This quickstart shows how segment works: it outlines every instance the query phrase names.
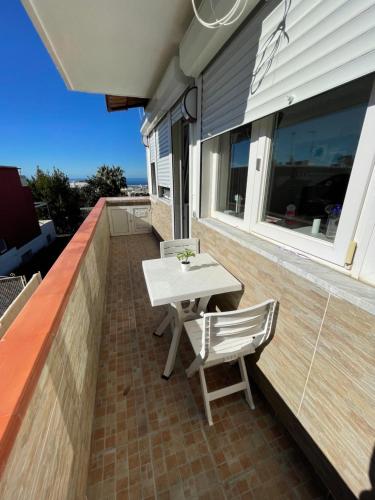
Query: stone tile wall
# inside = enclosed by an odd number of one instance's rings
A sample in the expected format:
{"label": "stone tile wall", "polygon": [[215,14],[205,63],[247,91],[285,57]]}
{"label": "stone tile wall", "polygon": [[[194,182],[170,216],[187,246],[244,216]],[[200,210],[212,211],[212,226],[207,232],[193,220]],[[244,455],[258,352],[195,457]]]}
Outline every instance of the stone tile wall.
{"label": "stone tile wall", "polygon": [[200,238],[201,251],[210,253],[244,284],[244,293],[218,298],[232,308],[250,306],[271,297],[279,300],[279,313],[274,337],[259,356],[257,366],[289,407],[356,496],[365,490],[371,490],[369,475],[370,466],[374,468],[375,406],[375,318],[365,311],[331,295],[317,286],[269,260],[236,243],[197,221],[193,221],[193,236]]}
{"label": "stone tile wall", "polygon": [[158,234],[163,240],[169,240],[173,239],[173,234],[172,207],[166,203],[158,200],[154,197],[152,197],[151,200],[152,211],[151,215],[152,221],[152,225],[155,230]]}
{"label": "stone tile wall", "polygon": [[0,482],[0,496],[1,500],[28,499],[84,499],[86,486],[94,405],[105,290],[109,242],[109,229],[106,210],[103,210],[88,250],[81,267],[40,377],[15,441]]}

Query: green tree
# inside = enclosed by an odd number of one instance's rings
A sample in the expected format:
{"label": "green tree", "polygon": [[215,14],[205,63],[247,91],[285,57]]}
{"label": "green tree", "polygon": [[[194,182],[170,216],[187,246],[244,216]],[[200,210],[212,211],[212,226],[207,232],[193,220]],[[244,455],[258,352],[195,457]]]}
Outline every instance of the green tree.
{"label": "green tree", "polygon": [[86,179],[87,185],[83,187],[81,191],[84,202],[87,206],[94,206],[100,197],[120,196],[121,192],[121,189],[127,187],[126,179],[122,168],[118,166],[111,166],[103,165],[97,169],[96,174]]}
{"label": "green tree", "polygon": [[77,189],[71,188],[68,177],[61,170],[54,168],[52,172],[44,171],[38,166],[35,175],[28,179],[28,183],[32,191],[34,201],[43,201],[48,203],[49,210],[51,217],[54,222],[57,233],[63,234],[75,232],[82,219],[80,209],[80,195]]}

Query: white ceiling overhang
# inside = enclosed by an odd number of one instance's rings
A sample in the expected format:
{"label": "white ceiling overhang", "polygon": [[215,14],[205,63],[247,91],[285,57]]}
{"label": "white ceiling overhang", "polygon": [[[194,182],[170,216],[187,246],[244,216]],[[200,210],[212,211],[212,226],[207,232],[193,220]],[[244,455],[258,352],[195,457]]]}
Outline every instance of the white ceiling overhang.
{"label": "white ceiling overhang", "polygon": [[145,116],[141,128],[141,133],[145,136],[149,135],[151,131],[162,118],[171,108],[186,89],[190,82],[190,79],[183,74],[179,65],[179,59],[176,55],[171,61],[160,82],[152,99],[145,109]]}
{"label": "white ceiling overhang", "polygon": [[87,92],[145,98],[151,98],[172,57],[178,52],[178,46],[193,16],[191,1],[185,0],[21,0],[24,6],[69,89]]}
{"label": "white ceiling overhang", "polygon": [[[179,50],[180,64],[182,70],[187,76],[196,77],[200,74],[239,27],[260,2],[260,0],[241,0],[239,3],[238,13],[240,14],[235,22],[212,29],[204,28],[195,17],[193,19],[182,39]],[[235,4],[235,0],[203,0],[198,10],[200,17],[207,22],[214,21],[213,8],[217,18],[220,18],[228,13]]]}

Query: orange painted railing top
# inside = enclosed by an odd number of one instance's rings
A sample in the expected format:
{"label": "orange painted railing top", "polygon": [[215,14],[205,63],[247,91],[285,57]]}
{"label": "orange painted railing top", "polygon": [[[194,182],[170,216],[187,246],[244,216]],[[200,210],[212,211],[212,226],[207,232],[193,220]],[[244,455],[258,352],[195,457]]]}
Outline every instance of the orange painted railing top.
{"label": "orange painted railing top", "polygon": [[106,202],[105,198],[101,198],[87,217],[59,257],[42,282],[0,341],[0,476],[3,471],[37,383],[70,295],[77,278],[81,263],[86,254]]}

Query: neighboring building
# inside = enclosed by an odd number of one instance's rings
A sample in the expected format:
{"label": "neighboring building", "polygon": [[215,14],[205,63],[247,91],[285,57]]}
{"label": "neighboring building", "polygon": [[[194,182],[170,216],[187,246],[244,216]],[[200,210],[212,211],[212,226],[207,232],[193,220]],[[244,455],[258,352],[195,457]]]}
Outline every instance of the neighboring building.
{"label": "neighboring building", "polygon": [[0,275],[6,275],[23,263],[31,259],[34,254],[44,247],[49,245],[56,237],[54,225],[51,220],[38,221],[33,199],[31,191],[19,174],[19,169],[16,167],[10,167],[0,166]]}
{"label": "neighboring building", "polygon": [[69,183],[71,188],[81,188],[86,186],[87,184],[87,182],[85,181],[70,181]]}
{"label": "neighboring building", "polygon": [[141,185],[130,185],[126,188],[121,188],[121,192],[125,194],[125,196],[146,196],[149,194],[148,191],[148,185],[143,185],[139,184]]}
{"label": "neighboring building", "polygon": [[[251,375],[330,490],[340,500],[374,495],[375,375],[375,171],[375,0],[280,0],[236,2],[201,0],[198,14],[206,20],[223,17],[234,4],[241,7],[232,23],[209,30],[195,17],[188,0],[91,1],[89,11],[84,0],[66,0],[62,9],[54,1],[22,0],[69,89],[119,96],[106,102],[109,110],[146,106],[141,132],[146,145],[152,227],[162,240],[192,236],[200,239],[201,251],[210,253],[243,283],[243,293],[216,299],[219,306],[246,307],[274,297],[279,305],[275,336],[258,357],[250,357]],[[237,499],[251,482],[265,483],[284,466],[298,467],[299,456],[289,451],[277,425],[269,426],[270,418],[258,419],[242,412],[238,419],[225,414],[218,428],[208,434],[190,406],[188,419],[181,425],[183,415],[174,413],[176,435],[169,431],[169,417],[184,394],[177,394],[174,386],[156,385],[154,367],[160,360],[160,344],[147,353],[153,329],[140,267],[127,260],[138,240],[128,221],[149,216],[148,207],[121,206],[138,200],[125,198],[115,201],[100,200],[38,290],[36,299],[9,331],[7,349],[15,358],[23,344],[14,339],[29,319],[33,326],[27,367],[17,370],[17,389],[10,391],[3,381],[4,471],[3,490],[9,500],[31,490],[30,498],[83,498],[89,458],[95,384],[99,372],[96,413],[100,421],[93,434],[94,457],[89,467],[97,498],[113,498],[122,486],[127,499],[135,482],[134,498],[141,498],[142,483],[150,481],[151,498],[157,490],[156,471],[167,486],[181,479],[175,463],[186,460],[184,446],[189,444],[196,463],[184,470],[188,478],[207,467],[219,475],[203,476],[203,484],[223,477],[227,490],[238,480]],[[240,429],[252,419],[253,456],[243,449]],[[287,482],[300,481],[293,468],[263,498],[281,495]],[[120,234],[133,234],[127,242],[108,251],[116,233],[107,216],[115,206],[112,215]],[[102,326],[110,334],[104,345],[109,360],[97,367]],[[269,440],[275,452],[283,449],[288,458],[280,463],[265,452]],[[106,280],[109,292],[106,321],[102,323]],[[174,488],[176,497],[191,496],[192,481],[185,490]],[[216,451],[201,461],[200,452],[212,444]],[[113,383],[112,374],[117,371],[129,385]],[[298,498],[313,498],[315,493],[301,489]],[[132,284],[126,280],[127,272],[135,272]],[[265,459],[259,467],[251,465],[260,457]],[[44,320],[43,304],[51,305]],[[150,397],[152,416],[146,418]],[[16,480],[22,482],[22,491],[14,486]],[[147,259],[156,256],[143,248]],[[255,433],[264,426],[264,435]]]}

